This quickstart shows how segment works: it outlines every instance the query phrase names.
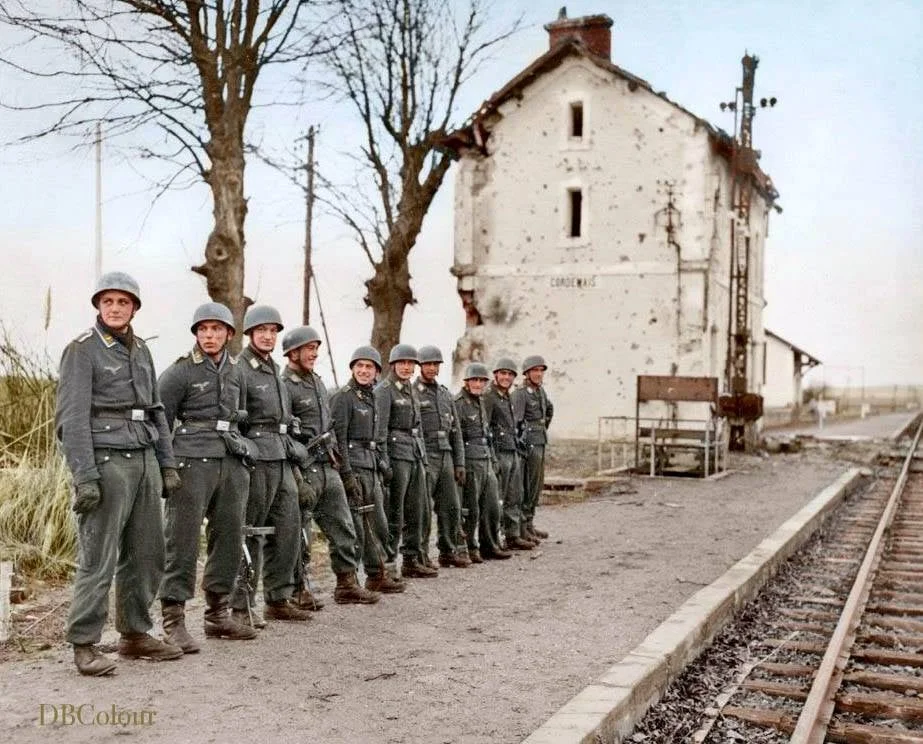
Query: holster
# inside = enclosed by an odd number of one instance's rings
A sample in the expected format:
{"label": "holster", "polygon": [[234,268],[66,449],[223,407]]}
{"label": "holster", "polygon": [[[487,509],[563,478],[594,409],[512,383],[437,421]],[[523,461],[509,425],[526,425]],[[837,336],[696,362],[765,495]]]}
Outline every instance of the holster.
{"label": "holster", "polygon": [[237,431],[220,432],[219,435],[224,442],[228,453],[241,459],[246,466],[251,467],[253,463],[258,457],[259,453],[256,445]]}

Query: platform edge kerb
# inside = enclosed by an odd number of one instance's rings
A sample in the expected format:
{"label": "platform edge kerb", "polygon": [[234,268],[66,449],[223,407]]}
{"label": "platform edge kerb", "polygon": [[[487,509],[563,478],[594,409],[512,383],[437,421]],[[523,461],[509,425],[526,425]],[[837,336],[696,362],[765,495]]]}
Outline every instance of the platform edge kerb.
{"label": "platform edge kerb", "polygon": [[522,744],[620,744],[687,665],[701,653],[741,606],[753,599],[782,563],[802,546],[827,517],[864,480],[859,468],[851,468],[818,493],[813,499],[714,582],[691,597],[619,662],[576,695],[524,740]]}

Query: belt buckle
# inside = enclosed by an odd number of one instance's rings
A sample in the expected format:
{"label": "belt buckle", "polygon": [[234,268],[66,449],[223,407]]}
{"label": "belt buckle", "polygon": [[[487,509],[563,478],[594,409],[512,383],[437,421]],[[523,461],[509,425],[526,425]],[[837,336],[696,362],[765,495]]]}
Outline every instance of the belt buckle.
{"label": "belt buckle", "polygon": [[288,430],[288,426],[285,424],[280,424],[279,427],[279,435],[283,435],[287,434]]}
{"label": "belt buckle", "polygon": [[146,411],[143,409],[131,409],[131,421],[144,421],[146,417]]}
{"label": "belt buckle", "polygon": [[226,420],[217,420],[216,425],[216,431],[223,432],[228,432],[230,429],[230,422]]}
{"label": "belt buckle", "polygon": [[373,451],[377,449],[377,444],[375,441],[371,441],[367,444],[369,445],[369,449]]}

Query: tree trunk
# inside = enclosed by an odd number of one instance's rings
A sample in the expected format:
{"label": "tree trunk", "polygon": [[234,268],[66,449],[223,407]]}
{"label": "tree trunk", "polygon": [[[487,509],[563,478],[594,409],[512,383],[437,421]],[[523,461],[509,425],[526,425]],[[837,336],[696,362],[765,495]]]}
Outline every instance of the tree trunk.
{"label": "tree trunk", "polygon": [[192,267],[192,271],[205,277],[208,295],[214,301],[223,303],[232,311],[238,331],[231,345],[232,354],[240,350],[242,339],[241,329],[245,311],[252,301],[243,294],[244,280],[244,224],[248,206],[243,192],[245,163],[242,139],[231,136],[213,140],[205,147],[212,163],[205,179],[212,191],[214,226],[207,240],[204,264]]}
{"label": "tree trunk", "polygon": [[366,282],[367,292],[364,303],[373,310],[373,324],[371,344],[380,351],[385,362],[392,346],[399,343],[405,308],[416,302],[410,284],[408,258],[422,227],[423,220],[452,162],[450,157],[443,155],[434,163],[421,184],[419,179],[427,155],[432,149],[428,146],[421,146],[405,154],[401,197],[397,209],[397,218],[383,246],[382,260],[374,264],[375,275]]}
{"label": "tree trunk", "polygon": [[[399,344],[404,312],[407,306],[416,302],[411,289],[408,262],[409,247],[404,247],[404,234],[393,231],[386,241],[383,260],[375,264],[375,272],[373,277],[364,283],[368,289],[364,302],[373,310],[373,325],[371,339],[372,346],[379,350],[385,362],[392,346]],[[419,230],[418,226],[409,242],[411,247]]]}

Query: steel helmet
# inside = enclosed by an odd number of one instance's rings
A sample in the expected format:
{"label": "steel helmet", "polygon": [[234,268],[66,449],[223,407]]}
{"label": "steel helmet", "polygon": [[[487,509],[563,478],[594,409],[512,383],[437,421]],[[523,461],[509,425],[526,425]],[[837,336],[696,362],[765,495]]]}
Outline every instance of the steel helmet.
{"label": "steel helmet", "polygon": [[511,371],[515,374],[518,374],[518,369],[514,360],[508,357],[501,357],[494,363],[493,372],[497,372],[503,370]]}
{"label": "steel helmet", "polygon": [[422,346],[419,350],[419,364],[429,363],[443,363],[443,357],[439,348],[435,346]]}
{"label": "steel helmet", "polygon": [[235,330],[234,320],[232,312],[223,304],[215,302],[208,302],[199,306],[194,312],[190,329],[194,335],[198,324],[204,321],[217,321],[222,323],[228,327],[231,331]]}
{"label": "steel helmet", "polygon": [[418,351],[410,344],[399,343],[392,347],[389,354],[388,363],[392,364],[398,361],[412,361],[419,364]]}
{"label": "steel helmet", "polygon": [[274,307],[267,305],[252,305],[247,310],[244,317],[243,326],[243,332],[246,334],[259,325],[268,324],[273,324],[277,325],[280,332],[284,327],[279,313]]}
{"label": "steel helmet", "polygon": [[523,374],[534,368],[539,367],[546,371],[547,366],[543,357],[539,355],[532,355],[526,357],[523,363]]}
{"label": "steel helmet", "polygon": [[314,342],[320,343],[321,339],[317,331],[309,326],[303,325],[290,330],[282,339],[282,352],[284,356],[291,352],[307,344]]}
{"label": "steel helmet", "polygon": [[467,365],[463,379],[466,381],[470,379],[480,379],[489,380],[490,376],[486,365],[478,362],[474,362]]}
{"label": "steel helmet", "polygon": [[106,291],[115,290],[123,292],[130,295],[133,299],[136,305],[136,309],[141,307],[140,291],[137,281],[132,277],[126,273],[118,271],[113,271],[102,275],[97,282],[95,290],[91,298],[92,306],[98,309],[99,303],[99,295]]}
{"label": "steel helmet", "polygon": [[382,368],[381,356],[378,350],[371,346],[366,345],[359,347],[352,353],[349,364],[350,370],[356,362],[360,360],[367,360],[373,362],[380,372]]}

